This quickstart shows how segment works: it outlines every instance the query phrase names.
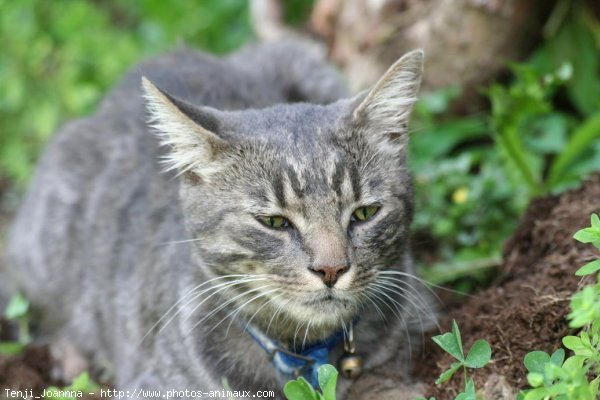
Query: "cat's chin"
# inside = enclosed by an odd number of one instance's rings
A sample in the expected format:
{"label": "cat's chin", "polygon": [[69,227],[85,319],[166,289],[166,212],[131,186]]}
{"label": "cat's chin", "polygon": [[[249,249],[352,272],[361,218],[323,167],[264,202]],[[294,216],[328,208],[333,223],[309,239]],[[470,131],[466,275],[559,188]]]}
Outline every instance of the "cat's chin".
{"label": "cat's chin", "polygon": [[342,321],[349,322],[356,317],[359,309],[354,301],[343,296],[337,295],[330,292],[324,292],[324,293],[299,302],[292,307],[290,311],[301,319],[316,325],[329,325],[332,323],[338,324]]}

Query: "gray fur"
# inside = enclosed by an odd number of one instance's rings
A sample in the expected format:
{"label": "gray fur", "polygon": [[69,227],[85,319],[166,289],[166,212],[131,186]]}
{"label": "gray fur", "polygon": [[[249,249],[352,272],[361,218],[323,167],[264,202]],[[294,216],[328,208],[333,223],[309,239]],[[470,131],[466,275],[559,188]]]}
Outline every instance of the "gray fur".
{"label": "gray fur", "polygon": [[[394,357],[405,371],[410,355],[406,345],[434,320],[418,280],[402,275],[388,275],[398,281],[386,280],[379,270],[413,272],[408,240],[412,209],[412,189],[405,159],[406,120],[419,86],[422,54],[415,51],[394,65],[372,92],[344,100],[347,91],[319,53],[301,42],[287,42],[252,47],[220,60],[185,49],[140,64],[107,96],[94,116],[69,123],[57,133],[45,152],[10,235],[8,248],[11,278],[42,312],[44,329],[54,337],[68,338],[96,364],[111,373],[118,388],[186,389],[220,389],[225,376],[233,389],[281,390],[267,355],[242,329],[248,320],[274,338],[295,347],[324,338],[359,316],[355,332],[358,348],[370,369]],[[227,280],[212,280],[214,288],[194,298],[185,294],[205,281],[229,274],[252,274],[263,280],[245,281],[233,286],[215,286]],[[309,267],[342,263],[349,268],[333,289],[327,289]],[[294,223],[293,227],[276,231],[261,224],[256,217],[282,214]],[[382,207],[371,221],[350,223],[354,208],[375,203]],[[144,87],[153,125],[165,146],[148,130],[140,85],[142,75],[149,78]],[[397,282],[397,291],[376,285]],[[351,382],[341,381],[341,395]],[[261,294],[237,312],[238,307]],[[293,100],[307,103],[281,104]]]}

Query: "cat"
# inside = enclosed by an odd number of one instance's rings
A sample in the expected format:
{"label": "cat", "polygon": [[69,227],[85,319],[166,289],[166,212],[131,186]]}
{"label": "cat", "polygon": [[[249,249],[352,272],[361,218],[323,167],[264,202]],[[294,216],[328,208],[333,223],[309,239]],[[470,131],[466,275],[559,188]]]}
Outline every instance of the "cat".
{"label": "cat", "polygon": [[[347,374],[369,370],[395,357],[398,370],[407,372],[411,349],[434,319],[424,287],[414,275],[409,245],[409,230],[413,212],[411,177],[407,165],[408,117],[417,96],[423,65],[423,51],[412,51],[394,64],[371,90],[352,97],[325,57],[306,42],[290,40],[251,46],[221,59],[184,49],[139,64],[104,100],[95,115],[67,123],[53,138],[44,153],[8,238],[9,274],[15,288],[25,293],[39,313],[40,329],[49,339],[62,338],[73,344],[120,389],[193,390],[271,390],[281,397],[284,381],[299,375],[314,379],[315,364],[333,363],[344,354],[356,363]],[[353,380],[341,377],[337,394],[342,398]]]}

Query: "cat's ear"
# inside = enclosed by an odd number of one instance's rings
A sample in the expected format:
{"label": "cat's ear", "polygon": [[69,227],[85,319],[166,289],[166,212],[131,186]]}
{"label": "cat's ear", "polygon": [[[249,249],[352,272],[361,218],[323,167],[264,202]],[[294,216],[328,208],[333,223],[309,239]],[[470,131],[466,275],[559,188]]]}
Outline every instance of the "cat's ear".
{"label": "cat's ear", "polygon": [[184,101],[174,98],[158,88],[146,78],[142,76],[142,84],[147,107],[150,115],[150,124],[157,132],[160,137],[162,144],[170,147],[170,154],[165,158],[166,170],[177,170],[181,173],[190,172],[194,173],[201,177],[209,174],[214,168],[217,161],[230,146],[228,142],[218,136],[219,122],[214,110],[194,106]]}
{"label": "cat's ear", "polygon": [[407,53],[392,65],[372,89],[366,94],[358,95],[355,100],[357,105],[353,112],[353,119],[355,123],[363,128],[369,140],[373,140],[384,150],[396,154],[406,146],[408,139],[407,125],[409,115],[416,100],[422,76],[424,53],[421,49]]}

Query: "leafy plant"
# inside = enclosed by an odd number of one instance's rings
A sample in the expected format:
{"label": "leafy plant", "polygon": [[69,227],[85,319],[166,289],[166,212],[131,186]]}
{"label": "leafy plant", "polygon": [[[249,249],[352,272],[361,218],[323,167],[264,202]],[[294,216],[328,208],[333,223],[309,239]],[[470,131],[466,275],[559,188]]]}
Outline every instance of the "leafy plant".
{"label": "leafy plant", "polygon": [[[591,226],[583,229],[574,234],[574,238],[582,243],[590,243],[600,250],[600,219],[597,214],[592,214],[591,219]],[[576,271],[576,275],[582,276],[583,275],[588,275],[600,270],[600,258],[587,264]]]}
{"label": "leafy plant", "polygon": [[439,284],[467,276],[478,278],[486,275],[482,271],[496,264],[503,241],[514,230],[515,222],[532,197],[549,193],[556,193],[578,185],[585,176],[600,169],[600,92],[591,88],[600,87],[599,61],[600,31],[598,20],[580,1],[564,1],[547,32],[547,39],[526,63],[509,63],[514,79],[508,83],[495,83],[485,90],[491,105],[489,115],[459,116],[451,112],[451,103],[461,91],[456,87],[425,95],[415,108],[411,149],[411,167],[415,174],[417,211],[414,225],[417,241],[422,237],[431,243],[426,252],[428,259],[421,260],[421,264],[434,265],[431,269],[421,268],[425,278]]}
{"label": "leafy plant", "polygon": [[[559,0],[544,32],[547,40],[537,49],[527,63],[512,65],[516,80],[509,86],[494,85],[487,91],[492,105],[492,124],[497,142],[507,159],[507,165],[528,188],[530,195],[559,191],[577,184],[585,174],[600,169],[600,78],[600,60],[598,56],[600,44],[599,23],[593,11],[582,1]],[[559,109],[556,104],[563,103]]]}
{"label": "leafy plant", "polygon": [[[600,281],[596,280],[596,283],[588,285],[572,297],[570,305],[571,311],[568,316],[570,328],[582,328],[577,336],[571,335],[564,337],[562,341],[564,347],[572,351],[573,355],[565,360],[565,352],[562,348],[554,352],[551,356],[541,351],[534,351],[527,354],[524,361],[528,373],[527,377],[529,385],[534,388],[520,392],[518,399],[523,400],[553,399],[562,400],[592,400],[598,398],[600,382]],[[591,226],[579,231],[574,235],[575,239],[583,243],[590,243],[600,250],[600,220],[597,214],[592,214],[591,219]],[[580,276],[592,274],[600,270],[600,258],[585,265],[575,273]]]}
{"label": "leafy plant", "polygon": [[328,364],[318,367],[318,381],[321,391],[315,390],[309,382],[305,379],[303,377],[287,382],[284,388],[284,394],[288,400],[336,400],[336,389],[338,374],[336,368]]}
{"label": "leafy plant", "polygon": [[71,385],[65,387],[61,389],[56,387],[52,386],[46,389],[46,392],[50,394],[47,398],[62,400],[77,400],[77,397],[73,396],[59,396],[60,392],[82,392],[83,394],[92,393],[98,391],[100,388],[98,384],[92,380],[87,372],[84,372],[74,379]]}
{"label": "leafy plant", "polygon": [[446,352],[456,359],[447,370],[443,372],[435,382],[437,384],[441,384],[450,380],[456,372],[462,368],[465,390],[457,396],[455,400],[476,400],[476,391],[473,379],[468,377],[467,369],[473,369],[482,368],[490,362],[491,358],[491,349],[489,344],[486,340],[480,339],[475,341],[465,356],[460,332],[455,320],[452,321],[452,331],[433,337],[432,340]]}
{"label": "leafy plant", "polygon": [[[582,175],[599,168],[589,160],[596,160],[598,149],[593,148],[600,137],[600,113],[593,114],[578,124],[573,117],[553,110],[551,99],[559,88],[571,79],[573,73],[571,64],[566,63],[552,73],[542,74],[531,65],[521,64],[512,67],[516,77],[515,82],[509,86],[493,85],[487,92],[492,105],[491,119],[495,140],[507,161],[506,168],[513,173],[515,179],[521,180],[528,189],[529,197],[565,189],[580,181]],[[532,135],[525,132],[533,132],[537,139],[535,143],[530,140]],[[572,133],[567,132],[572,125]]]}
{"label": "leafy plant", "polygon": [[460,94],[460,89],[453,87],[423,95],[416,106],[412,122],[410,157],[411,168],[415,175],[416,210],[413,228],[417,243],[428,243],[425,260],[420,250],[416,252],[420,266],[426,264],[427,268],[421,267],[421,273],[425,279],[436,284],[441,284],[466,276],[478,279],[489,266],[497,265],[502,242],[513,231],[517,218],[526,205],[525,196],[516,195],[520,189],[512,183],[501,166],[502,160],[488,134],[488,123],[484,115],[470,116],[455,116],[451,111],[451,104]]}
{"label": "leafy plant", "polygon": [[54,130],[65,120],[91,112],[101,97],[133,63],[143,57],[186,43],[214,53],[224,53],[242,44],[251,36],[247,2],[243,0],[208,0],[200,1],[174,0],[170,1],[150,0],[131,2],[75,0],[64,2],[38,0],[8,1],[0,0],[0,36],[3,46],[0,56],[0,170],[0,179],[12,181],[15,186],[22,186],[30,176],[37,155]]}
{"label": "leafy plant", "polygon": [[10,300],[4,312],[4,319],[17,323],[18,329],[18,334],[17,341],[0,342],[0,354],[9,355],[14,355],[20,353],[27,344],[31,342],[31,338],[29,330],[29,313],[30,303],[22,294],[15,294]]}

